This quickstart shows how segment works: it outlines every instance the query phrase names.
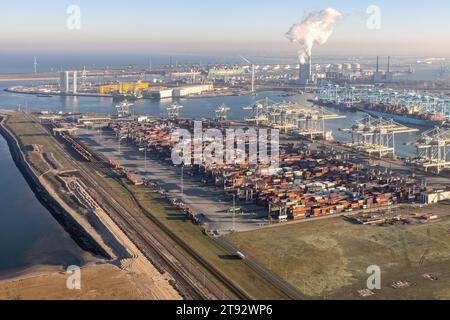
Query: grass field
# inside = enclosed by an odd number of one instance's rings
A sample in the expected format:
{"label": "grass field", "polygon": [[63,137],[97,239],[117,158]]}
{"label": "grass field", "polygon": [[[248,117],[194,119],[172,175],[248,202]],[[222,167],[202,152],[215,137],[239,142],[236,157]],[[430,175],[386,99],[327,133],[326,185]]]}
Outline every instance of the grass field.
{"label": "grass field", "polygon": [[0,300],[68,300],[91,300],[128,299],[132,300],[141,299],[151,299],[151,296],[143,296],[120,269],[111,265],[93,265],[82,269],[81,278],[81,290],[67,290],[67,276],[64,270],[58,272],[45,270],[37,273],[35,276],[30,276],[20,277],[0,282]]}
{"label": "grass field", "polygon": [[[278,289],[274,287],[250,268],[242,261],[232,256],[223,248],[210,238],[203,234],[201,227],[193,224],[190,220],[186,219],[184,213],[171,207],[165,200],[161,199],[159,195],[152,192],[147,188],[140,186],[128,185],[128,189],[133,193],[140,203],[146,209],[206,260],[217,269],[250,297],[254,299],[286,299],[287,297]],[[124,199],[130,202],[129,196],[116,186],[114,189]],[[216,280],[215,282],[227,292]],[[114,184],[114,180],[109,182]],[[183,252],[182,248],[178,249]],[[184,255],[189,258],[188,254]]]}
{"label": "grass field", "polygon": [[43,152],[52,153],[58,162],[62,165],[64,170],[69,170],[73,169],[68,161],[61,155],[59,153],[58,149],[53,145],[53,141],[49,139],[49,134],[40,124],[30,120],[28,115],[19,113],[9,118],[6,123],[6,126],[15,133],[19,141],[21,147],[25,152],[27,158],[37,170],[41,174],[47,171],[49,168],[45,161],[39,157],[37,153],[30,152],[28,148],[32,145],[41,145]]}
{"label": "grass field", "polygon": [[[278,227],[230,235],[228,239],[246,254],[256,259],[296,287],[306,295],[312,298],[342,298],[359,299],[358,290],[366,288],[367,268],[374,264],[381,268],[382,289],[375,292],[374,298],[450,299],[450,219],[447,217],[430,224],[407,225],[401,226],[397,225],[385,227],[356,225],[339,218]],[[392,281],[407,280],[413,285],[403,289],[392,289]],[[439,279],[432,281],[422,276],[427,273],[437,274]],[[443,210],[450,209],[449,205]]]}

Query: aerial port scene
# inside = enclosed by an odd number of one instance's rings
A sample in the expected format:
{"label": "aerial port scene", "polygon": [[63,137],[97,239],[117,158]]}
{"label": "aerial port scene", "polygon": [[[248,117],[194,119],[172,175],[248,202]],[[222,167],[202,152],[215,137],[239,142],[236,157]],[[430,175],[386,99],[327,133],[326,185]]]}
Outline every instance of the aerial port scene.
{"label": "aerial port scene", "polygon": [[[199,1],[110,1],[108,6],[81,0],[55,3],[26,1],[5,4],[8,17],[0,20],[4,33],[0,34],[0,300],[117,300],[172,301],[166,313],[204,317],[242,315],[268,316],[277,312],[276,301],[350,300],[450,300],[450,31],[447,20],[450,3],[412,1],[408,7],[392,2],[338,1],[249,1],[244,4],[232,1],[207,5]],[[223,302],[214,309],[207,302]]]}

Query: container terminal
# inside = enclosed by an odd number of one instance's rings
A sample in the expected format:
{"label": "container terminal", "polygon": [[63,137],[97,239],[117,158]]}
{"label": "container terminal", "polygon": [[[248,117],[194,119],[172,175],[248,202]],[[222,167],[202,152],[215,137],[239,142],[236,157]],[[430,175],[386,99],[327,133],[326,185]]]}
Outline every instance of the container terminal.
{"label": "container terminal", "polygon": [[[198,187],[206,186],[214,188],[216,194],[221,194],[225,202],[233,200],[235,204],[222,207],[227,213],[216,216],[208,213],[208,208],[194,203],[190,206],[188,200],[183,201],[183,191],[167,192],[168,198],[179,206],[183,207],[191,218],[198,222],[204,216],[214,222],[226,218],[228,231],[233,231],[236,226],[235,213],[244,214],[246,205],[265,224],[273,221],[304,220],[338,215],[423,202],[424,194],[438,192],[447,198],[449,185],[444,183],[433,187],[423,183],[423,177],[412,171],[419,170],[418,163],[410,164],[409,173],[394,170],[392,164],[379,165],[395,153],[394,147],[389,147],[389,141],[396,134],[415,130],[384,119],[369,117],[347,130],[363,138],[357,143],[345,145],[336,145],[322,133],[316,141],[302,135],[297,122],[285,132],[280,152],[280,164],[278,168],[271,168],[267,165],[253,164],[249,160],[227,164],[194,165],[187,163],[177,169],[187,177],[195,177]],[[69,132],[60,133],[63,123],[53,122],[55,134],[60,134],[86,161],[90,161],[91,153],[73,139],[81,139],[84,145],[101,144],[100,150],[111,149],[109,163],[111,167],[128,177],[132,183],[156,186],[147,175],[152,169],[148,161],[157,161],[167,167],[172,166],[170,158],[174,144],[170,136],[175,129],[182,128],[193,132],[195,120],[179,117],[182,106],[173,105],[167,108],[168,118],[141,117],[137,118],[132,117],[111,119],[99,117],[99,122],[83,121],[83,116],[78,119],[79,127],[71,139]],[[203,119],[203,129],[214,128],[224,132],[229,128],[246,128],[256,119],[251,116],[243,122],[226,120],[226,106],[218,106],[215,119]],[[126,166],[127,154],[132,148],[145,162]],[[264,108],[259,108],[258,115],[275,115],[266,109],[275,110],[275,106],[266,104]],[[257,125],[279,128],[267,118]],[[423,142],[416,142],[418,151],[425,147]],[[443,163],[437,174],[449,168]],[[296,111],[299,106],[287,105]],[[211,223],[218,229],[221,223]],[[429,169],[424,161],[422,169]],[[97,131],[88,127],[98,127]],[[277,107],[286,108],[286,104]],[[161,192],[168,191],[160,187]],[[380,159],[377,164],[373,159]],[[304,111],[299,117],[304,117]]]}
{"label": "container terminal", "polygon": [[[307,144],[301,147],[284,146],[281,151],[281,160],[280,167],[270,174],[265,166],[242,163],[230,165],[194,165],[184,169],[202,177],[202,181],[223,188],[229,199],[233,196],[244,203],[256,203],[266,208],[269,220],[273,218],[282,221],[289,219],[303,219],[343,213],[357,210],[375,208],[419,201],[422,192],[427,191],[420,188],[418,181],[393,175],[382,176],[373,168],[352,163],[345,155],[339,152],[320,148],[312,152]],[[118,140],[134,144],[149,154],[156,154],[165,159],[169,158],[171,153],[171,128],[179,127],[193,129],[193,122],[165,121],[158,120],[145,123],[113,122],[107,127],[114,132]]]}

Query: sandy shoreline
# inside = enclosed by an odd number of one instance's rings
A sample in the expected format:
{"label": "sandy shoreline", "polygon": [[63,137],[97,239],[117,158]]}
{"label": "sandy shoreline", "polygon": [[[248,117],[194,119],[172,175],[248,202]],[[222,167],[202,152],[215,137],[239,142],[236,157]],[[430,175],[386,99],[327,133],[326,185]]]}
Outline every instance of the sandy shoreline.
{"label": "sandy shoreline", "polygon": [[70,275],[65,272],[62,268],[49,266],[36,266],[28,269],[22,274],[10,279],[0,281],[0,300],[120,300],[147,300],[158,299],[150,291],[143,293],[136,286],[128,274],[116,266],[109,264],[90,264],[80,269],[81,290],[71,290],[67,288],[67,281]]}

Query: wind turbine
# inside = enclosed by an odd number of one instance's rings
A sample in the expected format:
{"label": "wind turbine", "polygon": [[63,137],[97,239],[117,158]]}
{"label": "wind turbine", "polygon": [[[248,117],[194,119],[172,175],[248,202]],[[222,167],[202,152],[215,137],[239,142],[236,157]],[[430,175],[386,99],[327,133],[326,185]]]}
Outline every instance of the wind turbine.
{"label": "wind turbine", "polygon": [[250,64],[251,64],[252,73],[251,84],[251,91],[253,95],[255,92],[255,67],[254,63],[253,63],[246,58],[241,55],[240,54],[240,58],[246,62]]}

